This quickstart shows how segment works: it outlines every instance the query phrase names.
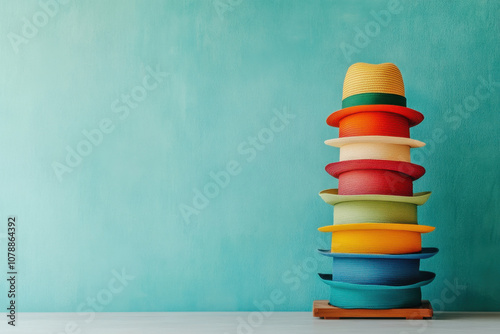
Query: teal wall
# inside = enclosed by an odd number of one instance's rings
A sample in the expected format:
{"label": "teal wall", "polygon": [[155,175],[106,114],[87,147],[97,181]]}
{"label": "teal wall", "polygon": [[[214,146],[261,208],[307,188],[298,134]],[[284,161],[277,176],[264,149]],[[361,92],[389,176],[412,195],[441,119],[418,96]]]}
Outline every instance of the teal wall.
{"label": "teal wall", "polygon": [[[500,1],[263,1],[235,0],[197,1],[70,1],[55,8],[52,1],[3,1],[0,16],[0,269],[6,274],[6,227],[8,215],[18,216],[18,303],[20,311],[241,311],[261,308],[288,311],[310,311],[313,299],[326,299],[329,291],[314,275],[329,270],[330,261],[316,255],[315,248],[327,246],[329,237],[316,229],[332,222],[332,210],[316,193],[338,185],[323,169],[326,164],[338,160],[338,150],[322,144],[339,133],[325,124],[326,117],[340,106],[344,74],[353,62],[393,62],[402,70],[409,106],[425,114],[424,122],[412,130],[412,137],[426,142],[428,146],[413,151],[413,160],[428,169],[426,175],[414,185],[416,191],[434,191],[429,201],[419,211],[419,223],[436,226],[436,231],[423,237],[423,245],[440,247],[440,254],[422,263],[424,269],[437,272],[437,279],[422,291],[438,310],[500,311],[500,232],[499,173],[500,79]],[[0,285],[0,304],[7,305],[5,279]]]}

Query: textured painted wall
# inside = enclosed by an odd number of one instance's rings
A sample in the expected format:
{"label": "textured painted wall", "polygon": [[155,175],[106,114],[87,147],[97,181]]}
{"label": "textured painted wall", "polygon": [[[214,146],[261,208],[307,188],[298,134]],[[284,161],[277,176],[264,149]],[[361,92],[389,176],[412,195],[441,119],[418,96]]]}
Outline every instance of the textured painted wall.
{"label": "textured painted wall", "polygon": [[[412,137],[428,143],[425,148],[414,150],[412,159],[427,169],[426,175],[415,183],[415,191],[433,190],[430,200],[419,211],[419,223],[436,226],[436,231],[423,237],[424,246],[438,246],[441,253],[421,264],[424,269],[438,272],[436,280],[422,291],[438,310],[500,310],[500,265],[499,191],[500,1],[229,1],[61,1],[4,1],[0,15],[0,269],[6,273],[6,229],[8,215],[18,216],[18,303],[21,311],[239,311],[271,308],[286,311],[310,310],[314,299],[327,299],[328,289],[315,276],[317,271],[326,272],[331,262],[314,253],[330,239],[315,229],[332,222],[332,210],[316,193],[337,184],[323,169],[326,164],[338,160],[338,151],[322,143],[339,133],[325,124],[326,116],[340,107],[343,79],[348,66],[355,62],[395,62],[403,73],[409,106],[424,113],[426,120],[412,131]],[[0,302],[6,306],[6,283],[0,283]]]}

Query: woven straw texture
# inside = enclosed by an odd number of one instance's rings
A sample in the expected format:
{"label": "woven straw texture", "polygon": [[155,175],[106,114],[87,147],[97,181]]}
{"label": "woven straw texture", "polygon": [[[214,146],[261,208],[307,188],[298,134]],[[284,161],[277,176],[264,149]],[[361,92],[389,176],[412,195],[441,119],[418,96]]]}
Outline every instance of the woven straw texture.
{"label": "woven straw texture", "polygon": [[340,149],[339,161],[353,160],[364,159],[387,160],[409,162],[411,162],[410,147],[411,146],[405,145],[378,143],[356,143],[343,146]]}
{"label": "woven straw texture", "polygon": [[349,67],[344,81],[343,92],[343,99],[356,94],[367,93],[385,93],[405,96],[404,85],[402,76],[397,66],[391,63],[376,64],[356,63]]}

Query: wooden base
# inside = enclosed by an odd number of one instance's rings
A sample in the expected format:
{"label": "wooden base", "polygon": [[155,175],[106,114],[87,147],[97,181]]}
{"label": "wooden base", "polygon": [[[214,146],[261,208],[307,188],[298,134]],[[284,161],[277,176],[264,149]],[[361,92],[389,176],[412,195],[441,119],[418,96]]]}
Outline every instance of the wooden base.
{"label": "wooden base", "polygon": [[430,319],[433,315],[433,310],[429,301],[423,299],[421,306],[412,308],[386,309],[343,309],[330,305],[328,300],[316,300],[313,304],[313,316],[325,319],[356,318],[389,318],[420,319]]}

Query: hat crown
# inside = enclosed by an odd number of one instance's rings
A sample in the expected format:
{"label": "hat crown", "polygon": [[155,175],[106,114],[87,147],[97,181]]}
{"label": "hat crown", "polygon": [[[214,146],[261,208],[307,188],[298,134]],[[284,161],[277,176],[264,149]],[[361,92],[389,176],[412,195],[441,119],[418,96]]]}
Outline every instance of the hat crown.
{"label": "hat crown", "polygon": [[349,67],[345,77],[343,89],[343,99],[354,95],[366,93],[379,93],[399,95],[404,97],[405,95],[403,79],[400,71],[397,66],[391,63],[374,64],[362,63],[355,63]]}

